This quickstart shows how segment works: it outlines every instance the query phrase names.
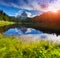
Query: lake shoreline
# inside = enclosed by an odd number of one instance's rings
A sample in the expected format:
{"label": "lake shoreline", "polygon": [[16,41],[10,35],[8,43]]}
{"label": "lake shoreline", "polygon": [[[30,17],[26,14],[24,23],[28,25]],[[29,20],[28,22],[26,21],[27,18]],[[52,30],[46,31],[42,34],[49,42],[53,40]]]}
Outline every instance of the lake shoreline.
{"label": "lake shoreline", "polygon": [[3,29],[7,27],[7,29],[12,28],[21,28],[22,27],[31,28],[42,31],[44,33],[53,34],[60,35],[60,30],[48,29],[49,28],[40,27],[36,27],[27,25],[26,27],[26,25],[13,23],[14,24],[9,24],[1,26],[0,27],[1,28]]}
{"label": "lake shoreline", "polygon": [[0,27],[3,26],[5,26],[15,24],[15,22],[4,21],[0,21]]}

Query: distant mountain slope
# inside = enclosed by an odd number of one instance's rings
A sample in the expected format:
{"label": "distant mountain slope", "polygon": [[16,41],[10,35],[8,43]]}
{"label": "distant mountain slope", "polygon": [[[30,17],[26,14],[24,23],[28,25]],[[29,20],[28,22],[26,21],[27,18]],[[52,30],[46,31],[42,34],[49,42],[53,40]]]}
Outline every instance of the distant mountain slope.
{"label": "distant mountain slope", "polygon": [[59,11],[55,13],[51,12],[47,12],[39,16],[34,17],[33,19],[37,22],[41,23],[45,23],[48,24],[46,23],[53,24],[58,24],[59,26],[60,22],[60,9]]}
{"label": "distant mountain slope", "polygon": [[33,19],[35,23],[36,24],[34,24],[36,28],[40,28],[48,30],[56,30],[54,31],[59,30],[60,32],[60,9],[59,11],[55,13],[51,12],[46,12],[39,16],[34,17]]}

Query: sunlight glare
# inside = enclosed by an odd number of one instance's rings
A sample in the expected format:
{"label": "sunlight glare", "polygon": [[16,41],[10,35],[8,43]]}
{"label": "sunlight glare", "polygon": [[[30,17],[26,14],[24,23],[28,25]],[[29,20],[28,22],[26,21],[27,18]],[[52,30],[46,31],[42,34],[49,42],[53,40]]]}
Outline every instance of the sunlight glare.
{"label": "sunlight glare", "polygon": [[58,10],[51,10],[51,12],[55,12],[54,13],[58,12]]}

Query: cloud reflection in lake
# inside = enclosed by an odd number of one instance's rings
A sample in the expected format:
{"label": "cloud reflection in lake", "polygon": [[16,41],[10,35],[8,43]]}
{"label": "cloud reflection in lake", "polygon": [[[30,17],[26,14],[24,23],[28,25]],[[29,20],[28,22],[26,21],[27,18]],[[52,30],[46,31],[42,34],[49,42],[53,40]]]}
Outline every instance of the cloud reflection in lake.
{"label": "cloud reflection in lake", "polygon": [[44,40],[48,40],[51,41],[49,40],[56,42],[60,42],[60,34],[58,37],[56,34],[52,34],[44,33],[41,31],[31,28],[19,28],[21,29],[17,28],[13,28],[8,30],[4,33],[5,35],[18,36],[23,39],[26,40],[28,39],[34,41],[42,39]]}

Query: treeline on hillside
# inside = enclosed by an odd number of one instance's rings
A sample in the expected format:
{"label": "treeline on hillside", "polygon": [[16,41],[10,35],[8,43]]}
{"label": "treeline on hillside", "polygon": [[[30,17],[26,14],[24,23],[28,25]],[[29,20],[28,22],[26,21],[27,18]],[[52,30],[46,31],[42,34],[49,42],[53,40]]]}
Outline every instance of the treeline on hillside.
{"label": "treeline on hillside", "polygon": [[1,10],[0,11],[0,21],[17,21],[17,19],[15,17],[11,17],[6,14],[6,13]]}

